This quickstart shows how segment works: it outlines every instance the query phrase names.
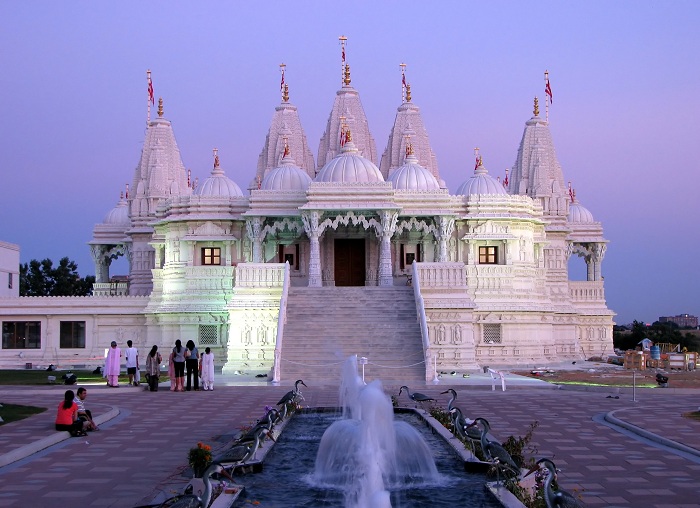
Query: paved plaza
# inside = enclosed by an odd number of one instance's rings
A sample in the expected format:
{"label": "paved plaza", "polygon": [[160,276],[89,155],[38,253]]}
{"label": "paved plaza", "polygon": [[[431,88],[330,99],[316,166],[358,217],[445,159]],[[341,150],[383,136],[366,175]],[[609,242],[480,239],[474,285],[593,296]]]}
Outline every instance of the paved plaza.
{"label": "paved plaza", "polygon": [[[263,415],[265,405],[273,405],[292,385],[272,386],[262,383],[240,384],[240,380],[221,378],[213,392],[171,392],[165,387],[155,394],[135,387],[122,386],[116,389],[89,384],[87,405],[99,419],[110,419],[86,438],[68,438],[53,430],[56,406],[62,399],[65,386],[28,387],[0,387],[0,402],[44,406],[50,408],[42,414],[0,427],[0,464],[10,463],[0,468],[0,507],[112,507],[129,508],[177,493],[188,482],[187,451],[199,441],[221,448],[243,427]],[[493,435],[503,440],[510,435],[523,436],[532,422],[540,422],[532,440],[538,456],[551,457],[562,471],[558,477],[561,487],[579,493],[585,506],[677,508],[700,506],[700,421],[682,417],[700,406],[700,392],[693,390],[637,389],[634,397],[628,389],[558,389],[539,381],[509,376],[507,391],[493,391],[487,375],[473,375],[467,380],[448,377],[439,384],[413,388],[447,403],[448,397],[439,393],[451,387],[458,391],[457,404],[471,417],[482,416],[490,421]],[[305,406],[337,406],[337,388],[330,386],[304,388]],[[56,443],[40,451],[30,448],[37,443]],[[385,387],[387,393],[398,394],[398,387]],[[414,405],[404,395],[399,400],[408,406]]]}

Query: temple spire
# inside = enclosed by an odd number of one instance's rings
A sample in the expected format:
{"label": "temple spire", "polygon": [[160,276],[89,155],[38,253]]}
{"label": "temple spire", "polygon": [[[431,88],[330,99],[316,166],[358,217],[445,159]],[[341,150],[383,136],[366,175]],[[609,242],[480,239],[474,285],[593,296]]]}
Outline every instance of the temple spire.
{"label": "temple spire", "polygon": [[533,114],[535,117],[539,115],[539,101],[537,97],[534,98],[534,103]]}
{"label": "temple spire", "polygon": [[163,106],[163,99],[164,98],[160,97],[158,103],[158,114],[159,118],[162,118],[164,113]]}

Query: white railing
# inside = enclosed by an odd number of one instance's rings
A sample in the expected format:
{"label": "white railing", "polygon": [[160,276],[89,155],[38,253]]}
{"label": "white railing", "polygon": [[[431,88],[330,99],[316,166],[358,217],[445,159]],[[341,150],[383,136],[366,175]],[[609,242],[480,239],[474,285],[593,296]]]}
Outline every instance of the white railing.
{"label": "white railing", "polygon": [[569,292],[572,302],[601,302],[605,300],[604,287],[603,281],[569,281]]}
{"label": "white railing", "polygon": [[93,283],[93,296],[124,296],[128,295],[128,282],[121,282],[119,283]]}
{"label": "white railing", "polygon": [[447,262],[437,263],[419,263],[414,267],[420,274],[423,286],[427,288],[463,288],[467,286],[466,275],[466,266],[462,263]]}
{"label": "white railing", "polygon": [[427,319],[424,302],[420,289],[421,285],[420,275],[422,271],[418,268],[421,263],[415,262],[412,265],[413,276],[412,274],[412,282],[418,318],[420,325],[423,348],[425,363],[425,375],[426,381],[432,380],[436,381],[438,378],[436,367],[436,358],[432,358],[432,353],[430,347],[430,341],[427,323]]}
{"label": "white railing", "polygon": [[282,341],[284,332],[284,328],[287,318],[286,310],[290,283],[290,266],[288,262],[285,262],[283,279],[282,294],[280,302],[274,356],[274,361],[272,371],[272,385],[279,385],[281,376],[280,370]]}
{"label": "white railing", "polygon": [[285,272],[284,265],[280,263],[244,263],[237,266],[235,279],[237,287],[282,287],[284,283]]}

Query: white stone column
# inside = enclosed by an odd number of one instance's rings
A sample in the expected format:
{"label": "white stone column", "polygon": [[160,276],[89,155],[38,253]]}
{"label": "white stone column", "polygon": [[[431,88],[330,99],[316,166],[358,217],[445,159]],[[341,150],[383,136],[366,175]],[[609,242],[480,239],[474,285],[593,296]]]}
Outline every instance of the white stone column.
{"label": "white stone column", "polygon": [[254,217],[246,220],[246,226],[247,234],[252,244],[252,261],[255,263],[260,263],[264,262],[262,252],[262,240],[263,242],[262,226],[264,221],[264,217]]}
{"label": "white stone column", "polygon": [[104,283],[109,282],[109,263],[104,254],[104,246],[98,245],[91,245],[90,248],[95,268],[95,283]]}
{"label": "white stone column", "polygon": [[320,256],[320,237],[322,233],[322,229],[319,224],[320,220],[320,215],[318,211],[302,212],[302,220],[305,231],[310,240],[309,269],[308,271],[309,277],[308,287],[322,287],[321,261]]}
{"label": "white stone column", "polygon": [[454,230],[455,224],[454,218],[443,216],[436,217],[438,246],[438,262],[447,262],[448,260],[447,243]]}
{"label": "white stone column", "polygon": [[601,267],[602,263],[606,250],[606,244],[602,243],[593,244],[592,251],[593,279],[588,279],[597,281],[602,280]]}
{"label": "white stone column", "polygon": [[391,238],[396,230],[398,217],[398,213],[387,210],[383,210],[380,214],[381,218],[381,231],[379,231],[380,243],[379,278],[379,286],[393,286],[393,279],[391,257]]}

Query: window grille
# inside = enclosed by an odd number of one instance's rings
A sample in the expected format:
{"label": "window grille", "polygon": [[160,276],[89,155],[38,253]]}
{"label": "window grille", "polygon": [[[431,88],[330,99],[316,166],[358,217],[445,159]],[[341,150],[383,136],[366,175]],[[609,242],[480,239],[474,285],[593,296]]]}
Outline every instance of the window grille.
{"label": "window grille", "polygon": [[216,345],[219,343],[218,336],[218,329],[217,325],[199,325],[199,345]]}
{"label": "window grille", "polygon": [[489,344],[499,344],[502,342],[501,331],[501,324],[483,324],[483,342]]}

